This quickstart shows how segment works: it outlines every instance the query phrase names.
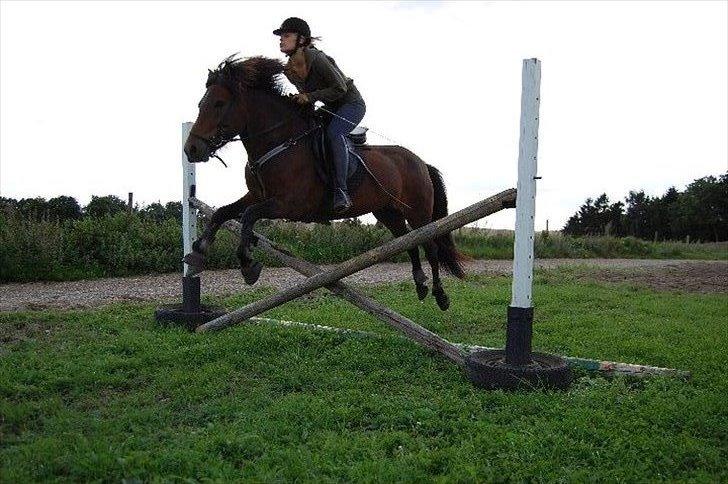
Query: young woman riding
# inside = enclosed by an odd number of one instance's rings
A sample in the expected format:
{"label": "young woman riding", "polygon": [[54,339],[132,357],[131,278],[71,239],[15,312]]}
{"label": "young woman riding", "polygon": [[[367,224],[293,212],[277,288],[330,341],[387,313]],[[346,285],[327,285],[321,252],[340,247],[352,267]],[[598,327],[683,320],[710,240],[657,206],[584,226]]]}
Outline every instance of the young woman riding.
{"label": "young woman riding", "polygon": [[333,210],[340,214],[345,212],[352,206],[347,190],[348,151],[345,137],[363,119],[366,109],[365,102],[351,79],[345,76],[332,58],[316,48],[312,43],[313,38],[308,24],[300,18],[292,17],[285,20],[279,28],[272,32],[280,37],[280,50],[289,57],[284,74],[299,92],[294,97],[299,104],[322,102],[328,111],[336,113],[327,127],[327,136],[333,158],[336,173]]}

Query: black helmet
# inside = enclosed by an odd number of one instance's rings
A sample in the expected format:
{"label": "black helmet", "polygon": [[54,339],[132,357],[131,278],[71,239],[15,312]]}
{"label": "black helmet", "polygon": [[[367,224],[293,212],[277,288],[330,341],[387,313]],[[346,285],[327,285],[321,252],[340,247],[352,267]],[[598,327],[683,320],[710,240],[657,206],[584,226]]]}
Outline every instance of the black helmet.
{"label": "black helmet", "polygon": [[311,37],[311,32],[309,27],[307,23],[303,20],[299,18],[295,17],[290,17],[283,21],[282,25],[277,29],[273,31],[273,35],[280,35],[287,32],[297,33],[307,37]]}

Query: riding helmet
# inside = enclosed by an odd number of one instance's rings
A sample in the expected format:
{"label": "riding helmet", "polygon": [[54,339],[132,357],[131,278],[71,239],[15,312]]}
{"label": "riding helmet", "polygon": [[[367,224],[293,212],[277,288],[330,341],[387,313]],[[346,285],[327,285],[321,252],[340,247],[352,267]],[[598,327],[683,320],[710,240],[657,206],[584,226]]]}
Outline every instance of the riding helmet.
{"label": "riding helmet", "polygon": [[288,32],[297,33],[306,37],[311,37],[311,32],[307,22],[299,18],[295,17],[290,17],[283,21],[282,25],[277,29],[273,31],[273,35],[280,35]]}

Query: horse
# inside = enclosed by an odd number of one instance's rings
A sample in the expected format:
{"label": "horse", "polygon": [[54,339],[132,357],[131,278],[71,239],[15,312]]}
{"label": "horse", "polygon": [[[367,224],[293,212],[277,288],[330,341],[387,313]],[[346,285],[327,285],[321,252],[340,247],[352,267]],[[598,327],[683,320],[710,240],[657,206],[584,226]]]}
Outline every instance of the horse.
{"label": "horse", "polygon": [[[314,148],[317,125],[311,106],[303,108],[287,97],[279,78],[285,67],[280,60],[259,56],[239,60],[234,54],[222,61],[215,70],[208,70],[205,93],[198,104],[199,112],[183,149],[190,163],[207,162],[221,146],[233,140],[241,140],[249,159],[245,169],[245,180],[248,191],[240,200],[217,209],[184,259],[194,274],[204,270],[204,259],[220,227],[228,220],[240,217],[241,237],[237,252],[243,277],[247,284],[255,284],[263,266],[251,258],[251,249],[255,242],[253,226],[261,218],[323,223],[340,218],[351,218],[370,213],[396,237],[406,234],[411,229],[423,226],[448,214],[446,190],[441,172],[404,147],[396,145],[365,145],[355,147],[368,172],[351,196],[353,206],[344,214],[333,214],[327,181],[318,168]],[[465,258],[456,247],[449,233],[422,244],[432,272],[432,293],[441,309],[446,310],[451,303],[442,285],[439,268],[441,261],[445,271],[461,279],[465,277],[462,262]],[[427,279],[419,259],[419,248],[408,250],[417,296],[422,301],[428,294]],[[255,162],[265,158],[265,164]]]}

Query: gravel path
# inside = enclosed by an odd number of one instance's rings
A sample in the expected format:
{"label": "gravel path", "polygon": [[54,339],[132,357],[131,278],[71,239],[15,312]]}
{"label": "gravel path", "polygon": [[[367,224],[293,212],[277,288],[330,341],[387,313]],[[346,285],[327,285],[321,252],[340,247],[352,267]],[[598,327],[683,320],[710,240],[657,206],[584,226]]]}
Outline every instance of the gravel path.
{"label": "gravel path", "polygon": [[[0,311],[34,310],[52,308],[64,309],[93,307],[121,301],[143,301],[176,302],[181,298],[180,274],[173,273],[160,275],[66,282],[10,284],[0,285]],[[585,279],[610,282],[627,282],[662,290],[728,294],[728,261],[647,260],[621,259],[545,259],[536,261],[536,268],[548,269],[557,267],[590,266],[589,270],[579,277]],[[346,278],[346,282],[357,284],[373,284],[411,280],[410,264],[406,263],[383,263]],[[202,294],[226,295],[251,289],[244,284],[238,269],[207,271],[202,276]],[[258,283],[253,287],[268,286],[279,288],[288,287],[302,280],[302,276],[287,268],[265,268]],[[512,260],[477,260],[466,263],[466,273],[473,274],[507,275],[511,273]]]}

